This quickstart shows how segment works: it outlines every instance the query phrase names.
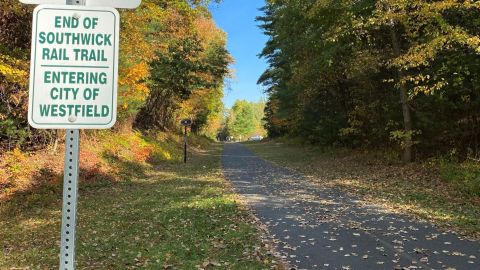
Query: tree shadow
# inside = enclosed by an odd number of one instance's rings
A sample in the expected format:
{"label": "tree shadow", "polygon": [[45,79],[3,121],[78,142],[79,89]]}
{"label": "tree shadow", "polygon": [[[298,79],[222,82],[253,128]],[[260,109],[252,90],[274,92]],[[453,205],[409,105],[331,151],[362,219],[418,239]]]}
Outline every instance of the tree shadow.
{"label": "tree shadow", "polygon": [[115,155],[108,151],[104,151],[101,156],[106,160],[116,173],[117,176],[121,178],[121,180],[129,181],[133,178],[143,178],[148,177],[146,173],[148,166],[139,162],[125,160]]}
{"label": "tree shadow", "polygon": [[[159,262],[157,266],[150,265],[150,269],[159,269],[166,265],[175,265],[185,269],[191,269],[213,256],[224,258],[236,264],[244,264],[243,269],[256,269],[255,262],[248,259],[237,260],[246,256],[248,250],[254,251],[253,243],[257,241],[254,229],[245,225],[247,217],[238,214],[236,202],[226,199],[226,195],[219,191],[224,187],[221,181],[206,179],[200,180],[192,174],[187,176],[181,173],[170,176],[131,182],[118,182],[113,184],[112,188],[89,188],[84,181],[81,186],[84,191],[79,198],[78,241],[78,267],[82,269],[91,269],[101,267],[111,269],[125,269],[128,265],[141,267],[140,263],[149,258],[158,258]],[[41,204],[26,203],[28,210],[19,209],[16,201],[9,201],[11,214],[0,216],[0,224],[6,229],[0,230],[1,250],[3,247],[3,263],[0,258],[0,267],[21,267],[25,265],[7,265],[23,261],[34,263],[33,268],[53,269],[57,266],[61,200],[61,191],[59,187],[54,192],[42,190],[38,196],[51,198]]]}
{"label": "tree shadow", "polygon": [[[24,211],[28,211],[36,207],[48,207],[53,204],[58,205],[61,198],[58,194],[62,194],[63,182],[63,173],[58,172],[53,169],[48,167],[44,167],[36,171],[30,178],[28,187],[22,189],[16,190],[0,199],[0,216],[5,217],[11,217]],[[101,171],[97,165],[93,167],[81,168],[79,175],[79,188],[90,187],[101,187],[109,185],[116,180],[113,174]]]}

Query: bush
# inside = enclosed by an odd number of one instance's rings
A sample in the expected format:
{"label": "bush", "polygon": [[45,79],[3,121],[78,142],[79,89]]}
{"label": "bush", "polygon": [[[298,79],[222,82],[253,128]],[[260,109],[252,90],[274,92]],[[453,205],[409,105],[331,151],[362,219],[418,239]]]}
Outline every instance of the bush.
{"label": "bush", "polygon": [[442,180],[450,183],[458,185],[464,191],[472,195],[480,196],[480,163],[475,162],[471,162],[455,163],[451,161],[445,160],[440,160],[440,173]]}

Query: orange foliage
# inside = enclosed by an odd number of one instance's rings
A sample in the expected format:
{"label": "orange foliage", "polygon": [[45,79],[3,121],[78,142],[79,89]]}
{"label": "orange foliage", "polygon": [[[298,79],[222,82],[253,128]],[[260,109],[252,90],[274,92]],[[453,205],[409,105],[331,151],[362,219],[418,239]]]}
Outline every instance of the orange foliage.
{"label": "orange foliage", "polygon": [[[122,172],[118,166],[118,163],[125,162],[130,162],[142,165],[147,163],[156,150],[155,146],[143,140],[138,134],[131,131],[124,131],[120,133],[106,133],[103,135],[87,136],[83,136],[80,157],[80,175],[81,181],[94,182],[100,179],[102,180],[115,181],[122,177]],[[0,200],[7,198],[18,192],[26,191],[34,189],[39,186],[46,185],[60,187],[62,182],[63,168],[63,147],[60,147],[55,153],[48,149],[31,153],[27,153],[17,149],[8,152],[0,156]],[[114,162],[109,161],[110,158],[115,158]]]}
{"label": "orange foliage", "polygon": [[225,33],[221,30],[218,27],[212,19],[204,17],[199,17],[194,21],[194,25],[197,35],[202,39],[202,46],[205,51],[211,43],[214,42],[224,43],[226,42]]}
{"label": "orange foliage", "polygon": [[149,90],[147,86],[144,81],[150,76],[148,64],[145,62],[141,62],[134,65],[128,69],[124,69],[124,72],[122,72],[119,82],[120,86],[128,86],[128,90],[123,91],[119,94],[124,97],[135,96],[140,96],[143,100],[148,94]]}

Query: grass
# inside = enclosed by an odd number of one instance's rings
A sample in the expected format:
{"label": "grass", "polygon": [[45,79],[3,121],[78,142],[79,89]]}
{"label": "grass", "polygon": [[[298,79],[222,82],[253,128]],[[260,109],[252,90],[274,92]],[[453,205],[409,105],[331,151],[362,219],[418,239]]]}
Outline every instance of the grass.
{"label": "grass", "polygon": [[461,163],[454,162],[444,159],[439,161],[440,174],[441,178],[445,181],[456,186],[461,189],[465,192],[475,196],[480,196],[480,163],[477,161],[468,161]]}
{"label": "grass", "polygon": [[[219,160],[221,145],[210,143],[202,139],[192,138],[193,145],[204,146],[193,151],[189,163],[185,165],[180,162],[181,153],[180,138],[158,138],[146,137],[137,133],[122,134],[103,134],[94,142],[90,142],[83,146],[86,152],[92,151],[89,155],[96,158],[94,171],[83,172],[80,191],[77,233],[77,269],[280,269],[279,265],[261,240],[261,233],[248,213],[241,206],[222,175]],[[53,180],[11,193],[0,201],[0,269],[58,269],[58,251],[60,233],[61,185]],[[132,143],[143,150],[139,152],[131,152]],[[53,174],[54,180],[60,177],[50,170],[46,174]],[[122,143],[114,144],[115,136]]]}
{"label": "grass", "polygon": [[384,205],[392,210],[420,217],[431,221],[447,229],[453,229],[471,238],[480,238],[480,197],[460,181],[464,175],[474,178],[478,176],[470,166],[468,170],[464,170],[457,166],[443,164],[436,161],[429,161],[417,164],[403,165],[376,153],[368,153],[343,149],[323,149],[312,146],[293,143],[270,141],[271,142],[250,143],[246,144],[251,150],[263,158],[283,166],[302,172],[317,183],[334,187],[339,187],[350,193],[362,196],[365,200]]}

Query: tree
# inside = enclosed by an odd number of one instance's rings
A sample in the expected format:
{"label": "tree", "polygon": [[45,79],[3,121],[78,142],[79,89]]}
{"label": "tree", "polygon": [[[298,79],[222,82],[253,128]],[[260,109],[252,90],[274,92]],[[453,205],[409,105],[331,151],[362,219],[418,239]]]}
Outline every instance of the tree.
{"label": "tree", "polygon": [[229,116],[228,125],[229,134],[237,138],[241,137],[245,138],[255,131],[255,118],[254,111],[251,104],[244,100],[237,100],[232,108]]}
{"label": "tree", "polygon": [[461,156],[478,155],[480,138],[478,80],[479,67],[480,23],[476,19],[480,13],[480,5],[475,2],[409,0],[405,1],[386,0],[336,1],[323,0],[303,1],[285,0],[275,1],[268,1],[263,9],[264,15],[258,18],[264,31],[270,38],[261,54],[269,62],[269,67],[259,79],[269,97],[265,111],[266,128],[271,136],[298,136],[316,144],[356,147],[394,147],[400,149],[405,162],[411,161],[415,153],[418,156],[449,152],[462,153]]}
{"label": "tree", "polygon": [[8,0],[0,2],[0,150],[5,148],[10,149],[14,147],[31,148],[40,145],[44,146],[55,140],[55,133],[50,131],[36,130],[30,128],[27,121],[28,101],[28,89],[29,57],[31,33],[31,18],[32,8],[12,0]]}
{"label": "tree", "polygon": [[[221,101],[223,94],[223,81],[229,74],[228,65],[232,60],[226,49],[226,36],[215,24],[208,9],[209,0],[143,0],[141,6],[134,10],[122,10],[121,37],[118,100],[118,124],[129,127],[135,120],[136,127],[143,129],[175,130],[180,116],[194,119],[194,131],[212,136],[220,126],[223,108]],[[56,132],[30,129],[27,121],[29,56],[31,19],[33,8],[13,0],[5,0],[0,3],[0,150],[13,147],[34,148],[45,147],[57,138]]]}
{"label": "tree", "polygon": [[165,42],[162,47],[158,48],[153,59],[150,63],[149,94],[145,103],[141,108],[135,120],[135,127],[146,130],[150,129],[173,130],[177,129],[179,118],[191,118],[193,122],[192,131],[197,132],[205,132],[209,130],[209,135],[213,136],[212,128],[208,128],[208,124],[215,122],[212,126],[218,125],[222,108],[221,99],[223,95],[223,84],[225,77],[229,75],[228,65],[232,60],[226,49],[226,41],[225,34],[219,30],[213,22],[207,10],[200,6],[187,5],[174,8],[182,9],[183,17],[173,16],[176,21],[165,24],[171,27],[163,37]]}

